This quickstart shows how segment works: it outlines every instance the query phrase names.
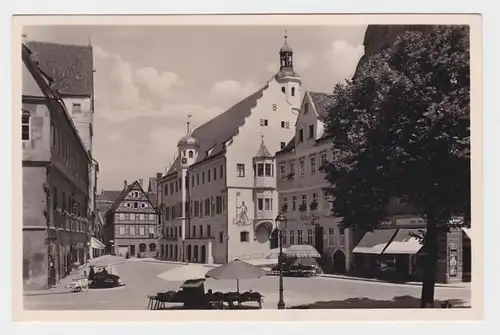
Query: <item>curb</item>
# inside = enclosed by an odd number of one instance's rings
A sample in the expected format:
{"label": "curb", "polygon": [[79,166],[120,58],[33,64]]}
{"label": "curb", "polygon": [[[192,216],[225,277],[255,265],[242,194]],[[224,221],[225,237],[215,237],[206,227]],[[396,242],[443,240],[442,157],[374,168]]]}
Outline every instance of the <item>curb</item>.
{"label": "curb", "polygon": [[[418,282],[395,282],[387,281],[376,279],[357,277],[351,277],[335,275],[327,274],[321,274],[318,276],[325,278],[339,279],[346,280],[358,281],[371,282],[402,285],[415,286],[422,286],[422,283]],[[436,283],[434,287],[447,288],[462,289],[466,289],[466,286],[454,285],[440,284]]]}
{"label": "curb", "polygon": [[214,268],[219,266],[221,265],[213,264],[208,264],[196,263],[182,262],[172,261],[154,260],[151,259],[147,260],[142,260],[142,262],[151,263],[173,264],[180,265],[192,265],[190,264],[202,265],[206,267],[210,267]]}

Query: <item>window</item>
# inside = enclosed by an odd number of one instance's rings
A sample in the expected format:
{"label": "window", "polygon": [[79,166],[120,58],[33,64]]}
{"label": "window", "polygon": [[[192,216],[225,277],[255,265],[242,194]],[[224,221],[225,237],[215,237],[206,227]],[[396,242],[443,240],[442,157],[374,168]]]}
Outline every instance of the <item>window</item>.
{"label": "window", "polygon": [[286,166],[285,164],[281,164],[280,167],[280,177],[281,179],[285,179],[286,177]]}
{"label": "window", "polygon": [[170,194],[173,194],[174,192],[174,186],[173,182],[171,183],[170,184]]}
{"label": "window", "polygon": [[313,245],[313,229],[308,229],[307,244],[312,245]]}
{"label": "window", "polygon": [[315,156],[311,156],[310,159],[310,168],[311,174],[315,174],[316,170],[316,158]]}
{"label": "window", "polygon": [[189,158],[193,158],[194,154],[192,150],[189,150],[188,152],[188,156]]}
{"label": "window", "polygon": [[217,196],[216,199],[216,214],[222,214],[222,196]]}
{"label": "window", "polygon": [[209,183],[211,180],[211,170],[208,170],[207,175],[207,182]]}
{"label": "window", "polygon": [[135,230],[135,226],[130,226],[129,229],[129,233],[130,235],[134,235],[136,234]]}
{"label": "window", "polygon": [[144,221],[145,217],[144,214],[140,213],[142,214],[139,214],[139,221]]}
{"label": "window", "polygon": [[286,142],[280,142],[280,149],[284,149],[286,145]]}
{"label": "window", "polygon": [[281,121],[281,128],[285,128],[285,121]]}
{"label": "window", "polygon": [[164,185],[164,195],[168,195],[168,185]]}
{"label": "window", "polygon": [[195,185],[195,177],[193,174],[191,177],[191,187],[194,187]]}
{"label": "window", "polygon": [[295,239],[294,230],[290,230],[289,235],[290,233],[290,242],[289,240],[290,245],[296,244],[295,243]]}
{"label": "window", "polygon": [[135,221],[136,219],[136,214],[132,213],[130,215],[130,219],[131,221]]}
{"label": "window", "polygon": [[203,227],[201,224],[199,227],[199,231],[200,237],[204,237],[203,231]]}
{"label": "window", "polygon": [[22,114],[22,140],[25,141],[29,141],[31,137],[31,116],[29,112],[23,111]]}
{"label": "window", "polygon": [[240,232],[240,241],[243,242],[249,242],[249,232],[245,231],[241,231],[243,232]]}
{"label": "window", "polygon": [[196,218],[199,214],[199,201],[195,201],[194,204],[194,215]]}
{"label": "window", "polygon": [[139,235],[143,236],[144,234],[145,236],[145,227],[143,226],[139,226]]}
{"label": "window", "polygon": [[308,114],[309,109],[309,105],[310,104],[306,103],[304,105],[304,114]]}
{"label": "window", "polygon": [[224,241],[224,234],[223,232],[219,232],[219,243],[223,243]]}
{"label": "window", "polygon": [[304,176],[304,158],[301,158],[299,161],[299,174],[300,176]]}
{"label": "window", "polygon": [[264,200],[263,198],[258,198],[258,210],[263,210],[264,208],[264,204],[263,206]]}
{"label": "window", "polygon": [[119,234],[121,235],[125,235],[125,227],[123,226],[119,226]]}
{"label": "window", "polygon": [[192,231],[192,237],[196,237],[197,236],[196,233],[197,233],[196,230],[196,226],[191,227],[193,228]]}
{"label": "window", "polygon": [[166,207],[165,210],[165,219],[168,220],[170,219],[170,207]]}
{"label": "window", "polygon": [[286,93],[286,89],[283,85],[282,90],[283,91],[281,92]]}
{"label": "window", "polygon": [[205,200],[205,206],[204,204],[205,210],[205,216],[210,216],[210,199],[208,198],[206,199]]}
{"label": "window", "polygon": [[304,138],[303,133],[303,129],[299,129],[298,138],[298,142],[303,142]]}
{"label": "window", "polygon": [[211,237],[212,236],[211,233],[211,227],[208,223],[207,228],[207,237]]}
{"label": "window", "polygon": [[268,126],[268,120],[266,119],[260,119],[260,125],[261,127],[266,126]]}
{"label": "window", "polygon": [[265,176],[271,177],[273,176],[272,169],[272,164],[265,164]]}
{"label": "window", "polygon": [[303,244],[303,232],[302,230],[298,230],[297,233],[298,233],[297,240],[297,244]]}
{"label": "window", "polygon": [[295,164],[296,163],[292,162],[290,163],[289,164],[290,174],[293,175],[295,174]]}
{"label": "window", "polygon": [[119,220],[123,220],[121,221],[125,220],[125,213],[119,213]]}
{"label": "window", "polygon": [[295,96],[295,87],[292,87],[291,90],[291,96]]}
{"label": "window", "polygon": [[223,169],[223,165],[221,165],[220,168],[220,178],[223,178],[223,172],[224,174]]}
{"label": "window", "polygon": [[283,212],[284,210],[285,212],[288,207],[288,198],[289,197],[285,196],[283,198],[283,204],[282,208],[284,209]]}
{"label": "window", "polygon": [[155,234],[155,226],[149,226],[149,234]]}
{"label": "window", "polygon": [[213,179],[214,181],[217,180],[217,172],[215,166],[213,169]]}
{"label": "window", "polygon": [[73,116],[75,114],[81,114],[81,104],[79,103],[73,103],[72,106],[72,112]]}
{"label": "window", "polygon": [[180,181],[176,180],[175,185],[175,192],[177,193],[179,190],[179,182]]}
{"label": "window", "polygon": [[265,201],[265,210],[272,210],[272,199],[268,198],[266,198]]}
{"label": "window", "polygon": [[273,111],[277,111],[277,104],[272,104],[272,109]]}
{"label": "window", "polygon": [[302,194],[301,199],[301,204],[303,205],[307,205],[307,194]]}
{"label": "window", "polygon": [[245,165],[243,164],[237,164],[237,177],[245,177]]}
{"label": "window", "polygon": [[202,184],[205,184],[205,172],[202,172]]}
{"label": "window", "polygon": [[308,137],[309,139],[313,139],[314,137],[314,125],[309,125],[308,128]]}
{"label": "window", "polygon": [[329,228],[328,233],[328,244],[330,245],[334,245],[334,228]]}
{"label": "window", "polygon": [[133,208],[138,208],[138,203],[136,202],[133,203]]}
{"label": "window", "polygon": [[198,175],[197,173],[196,178],[196,184],[199,185],[200,183],[199,173]]}
{"label": "window", "polygon": [[199,206],[199,217],[203,217],[203,203],[201,200]]}
{"label": "window", "polygon": [[296,210],[297,196],[292,196],[292,210],[294,211]]}
{"label": "window", "polygon": [[257,176],[260,177],[264,176],[264,164],[260,163],[261,164],[257,164]]}
{"label": "window", "polygon": [[327,154],[325,153],[321,153],[320,158],[320,163],[322,167],[325,163],[326,165],[327,159]]}
{"label": "window", "polygon": [[318,193],[316,192],[315,191],[312,195],[312,202],[318,204]]}
{"label": "window", "polygon": [[290,129],[290,123],[291,122],[287,121],[285,123],[285,129]]}

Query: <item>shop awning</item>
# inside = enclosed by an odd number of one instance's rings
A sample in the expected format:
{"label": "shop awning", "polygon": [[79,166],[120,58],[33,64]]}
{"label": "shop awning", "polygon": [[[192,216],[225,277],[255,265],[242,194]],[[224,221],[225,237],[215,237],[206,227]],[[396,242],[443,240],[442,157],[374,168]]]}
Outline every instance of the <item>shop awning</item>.
{"label": "shop awning", "polygon": [[471,228],[464,228],[466,227],[462,228],[462,229],[469,238],[470,240],[471,238]]}
{"label": "shop awning", "polygon": [[384,251],[383,254],[416,254],[422,247],[421,242],[413,235],[424,229],[399,229],[391,242]]}
{"label": "shop awning", "polygon": [[353,253],[368,254],[381,254],[391,239],[397,231],[397,229],[377,229],[371,232],[367,232],[353,250]]}
{"label": "shop awning", "polygon": [[105,249],[105,245],[94,237],[92,237],[90,243],[90,247],[94,249],[101,249],[101,250]]}

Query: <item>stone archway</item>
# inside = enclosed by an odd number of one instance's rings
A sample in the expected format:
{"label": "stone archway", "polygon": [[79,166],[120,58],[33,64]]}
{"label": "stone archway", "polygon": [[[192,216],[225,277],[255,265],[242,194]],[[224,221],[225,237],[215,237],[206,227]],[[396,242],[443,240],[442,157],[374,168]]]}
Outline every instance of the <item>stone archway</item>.
{"label": "stone archway", "polygon": [[187,245],[186,256],[188,257],[186,257],[188,262],[190,262],[191,261],[192,251],[191,245]]}
{"label": "stone archway", "polygon": [[333,271],[334,273],[338,273],[345,274],[346,272],[346,257],[345,253],[341,250],[337,250],[333,255]]}
{"label": "stone archway", "polygon": [[139,252],[141,253],[145,253],[147,251],[147,247],[145,243],[141,243],[139,246]]}
{"label": "stone archway", "polygon": [[255,240],[260,243],[267,243],[270,239],[271,234],[273,225],[272,222],[268,221],[262,221],[264,222],[260,222],[255,226],[254,231]]}
{"label": "stone archway", "polygon": [[198,245],[195,245],[193,249],[193,261],[195,262],[199,262],[199,258],[198,249],[199,249]]}
{"label": "stone archway", "polygon": [[279,240],[278,242],[279,236],[278,229],[274,229],[271,234],[270,238],[270,248],[273,249],[278,248],[279,246]]}
{"label": "stone archway", "polygon": [[204,244],[202,247],[201,245],[200,252],[200,261],[201,263],[205,263],[207,262],[206,255],[206,247]]}

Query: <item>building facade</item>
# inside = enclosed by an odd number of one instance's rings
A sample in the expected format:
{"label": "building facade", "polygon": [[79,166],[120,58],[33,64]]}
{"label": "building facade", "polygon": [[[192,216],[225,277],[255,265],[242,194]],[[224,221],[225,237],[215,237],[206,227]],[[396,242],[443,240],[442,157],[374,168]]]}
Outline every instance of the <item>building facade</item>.
{"label": "building facade", "polygon": [[106,223],[104,227],[104,241],[107,252],[124,257],[156,257],[158,248],[158,221],[157,212],[140,183],[136,181],[129,185],[124,181],[124,188],[111,207],[106,213],[105,217]]}
{"label": "building facade", "polygon": [[[99,168],[97,161],[92,157],[93,134],[94,125],[93,116],[95,111],[94,106],[94,85],[93,50],[91,45],[73,45],[48,42],[32,41],[25,42],[37,59],[40,69],[54,80],[53,87],[62,99],[72,119],[74,125],[85,147],[92,159],[92,163],[89,169],[89,192],[90,198],[88,206],[88,214],[91,218],[91,225],[90,232],[95,238],[96,228],[92,226],[99,224],[95,208],[95,198],[97,191],[97,177]],[[97,251],[92,251],[91,256]]]}
{"label": "building facade", "polygon": [[274,219],[278,213],[276,185],[276,166],[273,155],[287,144],[294,134],[293,126],[300,108],[302,93],[302,81],[293,68],[293,52],[286,42],[279,52],[280,68],[277,74],[262,88],[238,103],[223,113],[192,131],[188,128],[187,135],[178,142],[178,154],[160,182],[163,234],[160,243],[160,257],[164,259],[206,263],[223,263],[236,259],[260,258],[269,255],[271,245],[269,239],[274,228]]}
{"label": "building facade", "polygon": [[[284,234],[284,247],[296,244],[308,244],[314,246],[326,261],[322,266],[326,269],[330,269],[335,272],[344,273],[350,270],[351,259],[352,239],[349,229],[340,229],[339,224],[340,220],[332,216],[332,203],[330,198],[325,195],[324,191],[329,185],[320,169],[323,164],[332,159],[332,145],[324,133],[324,122],[328,109],[334,98],[329,94],[314,92],[306,92],[301,107],[294,129],[295,135],[285,148],[276,153],[277,177],[277,187],[279,194],[279,206],[287,217],[287,228]],[[273,236],[272,240],[274,245],[278,245],[277,236]]]}
{"label": "building facade", "polygon": [[23,283],[25,288],[40,289],[49,287],[67,275],[75,265],[85,263],[88,252],[88,236],[89,220],[87,215],[89,200],[89,179],[88,170],[91,165],[91,159],[77,131],[61,97],[54,88],[54,80],[40,69],[36,55],[23,43],[22,48],[22,87],[23,91],[22,105],[23,195]]}

